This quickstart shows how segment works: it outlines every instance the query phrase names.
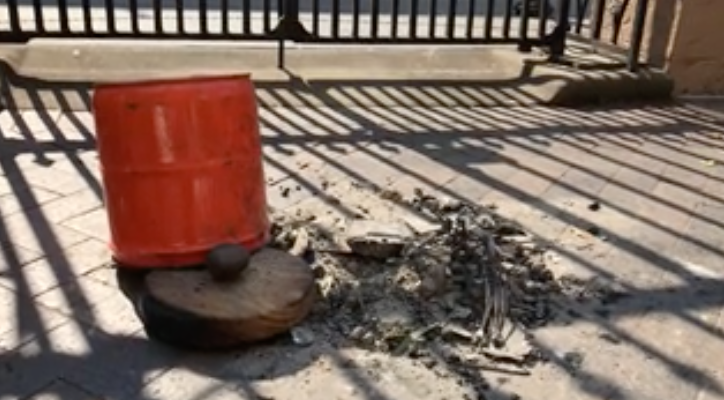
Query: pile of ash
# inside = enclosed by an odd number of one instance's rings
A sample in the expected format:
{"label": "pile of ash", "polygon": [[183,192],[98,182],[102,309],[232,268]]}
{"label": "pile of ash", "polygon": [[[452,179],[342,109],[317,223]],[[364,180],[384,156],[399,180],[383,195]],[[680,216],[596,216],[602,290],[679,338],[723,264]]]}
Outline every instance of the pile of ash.
{"label": "pile of ash", "polygon": [[313,217],[302,219],[278,213],[273,214],[274,246],[305,257],[310,263],[316,275],[321,298],[307,322],[291,334],[301,344],[323,336],[325,341],[339,346],[352,345],[396,355],[416,358],[431,365],[441,364],[464,375],[487,368],[518,374],[528,374],[531,367],[546,358],[529,340],[531,331],[546,324],[556,317],[561,298],[572,292],[572,286],[584,286],[570,279],[558,280],[546,265],[548,247],[517,223],[499,216],[493,208],[457,201],[443,200],[417,190],[413,198],[404,201],[397,193],[380,192],[381,201],[396,202],[431,222],[429,230],[417,231],[403,223],[382,222],[368,219],[352,219],[341,229],[325,225]]}

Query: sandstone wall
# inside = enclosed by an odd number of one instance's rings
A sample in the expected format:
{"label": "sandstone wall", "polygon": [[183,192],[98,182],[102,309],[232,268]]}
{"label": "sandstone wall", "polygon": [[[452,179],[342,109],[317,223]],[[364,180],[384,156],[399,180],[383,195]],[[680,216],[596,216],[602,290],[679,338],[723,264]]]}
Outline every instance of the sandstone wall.
{"label": "sandstone wall", "polygon": [[724,0],[683,0],[680,7],[678,25],[672,41],[669,53],[667,69],[670,74],[675,80],[677,91],[681,93],[702,94],[724,94]]}
{"label": "sandstone wall", "polygon": [[[677,94],[724,94],[724,0],[649,0],[650,4],[642,47],[642,60],[656,67],[664,68],[675,80]],[[618,45],[629,48],[637,0],[632,0],[624,16],[620,32]],[[602,31],[603,41],[610,41],[612,27],[611,14],[607,12]]]}

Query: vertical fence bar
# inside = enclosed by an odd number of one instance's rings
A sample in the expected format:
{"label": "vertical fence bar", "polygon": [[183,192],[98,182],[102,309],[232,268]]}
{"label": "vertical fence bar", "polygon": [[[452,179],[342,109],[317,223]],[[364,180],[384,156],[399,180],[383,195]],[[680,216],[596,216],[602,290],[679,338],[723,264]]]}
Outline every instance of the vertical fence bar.
{"label": "vertical fence bar", "polygon": [[320,16],[320,0],[313,0],[312,7],[312,31],[315,36],[319,36]]}
{"label": "vertical fence bar", "polygon": [[520,39],[524,41],[528,39],[529,21],[529,11],[530,7],[529,2],[531,0],[522,0],[521,5],[520,21],[519,32]]}
{"label": "vertical fence bar", "polygon": [[140,33],[139,23],[139,19],[138,4],[137,0],[129,0],[129,11],[131,22],[130,20],[131,29],[131,33],[136,34]]}
{"label": "vertical fence bar", "polygon": [[505,0],[505,9],[503,25],[503,39],[509,39],[511,35],[511,24],[513,12],[513,0]]}
{"label": "vertical fence bar", "polygon": [[548,0],[540,0],[539,9],[539,24],[538,35],[541,39],[546,35],[547,31],[548,21],[549,17],[549,9],[548,4],[549,6]]}
{"label": "vertical fence bar", "polygon": [[352,34],[355,39],[359,38],[360,30],[360,11],[361,13],[360,6],[360,0],[352,0],[352,10],[353,16],[352,14],[353,19],[352,24]]}
{"label": "vertical fence bar", "polygon": [[160,34],[164,32],[163,25],[163,7],[162,0],[153,0],[152,5],[153,9],[154,21],[154,29],[155,33]]}
{"label": "vertical fence bar", "polygon": [[10,26],[10,29],[13,34],[18,34],[22,32],[20,22],[18,4],[17,0],[8,0],[8,14]]}
{"label": "vertical fence bar", "polygon": [[264,32],[267,33],[271,32],[273,28],[271,22],[272,18],[271,13],[272,15],[271,5],[271,1],[273,0],[263,0],[263,18]]}
{"label": "vertical fence bar", "polygon": [[605,7],[605,0],[596,0],[594,4],[593,11],[592,20],[593,18],[592,25],[591,38],[596,40],[600,40],[604,17]]}
{"label": "vertical fence bar", "polygon": [[59,14],[59,19],[60,29],[61,33],[67,34],[70,33],[69,18],[68,11],[68,7],[67,0],[58,0]]}
{"label": "vertical fence bar", "polygon": [[[285,13],[285,0],[277,0],[277,20],[279,21],[284,17]],[[265,4],[269,4],[272,0],[265,0]]]}
{"label": "vertical fence bar", "polygon": [[278,62],[277,64],[278,68],[284,70],[285,68],[285,40],[281,37],[278,41]]}
{"label": "vertical fence bar", "polygon": [[559,36],[554,38],[555,42],[551,44],[551,57],[557,59],[563,56],[565,52],[567,34],[570,26],[570,4],[571,0],[560,0],[559,2],[558,26],[556,27],[559,31]]}
{"label": "vertical fence bar", "polygon": [[45,32],[44,14],[43,9],[42,0],[33,0],[32,4],[33,4],[34,15],[35,23],[35,28],[36,32],[41,33]]}
{"label": "vertical fence bar", "polygon": [[91,4],[91,0],[81,0],[81,6],[83,11],[84,29],[84,34],[91,34],[94,30],[92,24]]}
{"label": "vertical fence bar", "polygon": [[115,9],[115,5],[113,0],[105,0],[105,12],[106,24],[108,33],[113,34],[117,33],[116,26]]}
{"label": "vertical fence bar", "polygon": [[221,14],[220,19],[221,17],[221,31],[223,35],[230,35],[229,22],[229,0],[221,0],[220,2]]}
{"label": "vertical fence bar", "polygon": [[466,35],[467,39],[471,40],[473,38],[474,24],[476,8],[475,5],[477,0],[468,0],[467,21],[466,31]]}
{"label": "vertical fence bar", "polygon": [[380,5],[379,0],[372,0],[371,19],[371,35],[373,39],[378,38],[379,34],[379,25]]}
{"label": "vertical fence bar", "polygon": [[333,0],[332,7],[332,37],[336,39],[340,37],[340,0]]}
{"label": "vertical fence bar", "polygon": [[178,33],[181,34],[185,33],[185,19],[184,13],[183,0],[176,0],[175,3],[176,9],[177,25]]}
{"label": "vertical fence bar", "polygon": [[199,27],[200,33],[204,34],[208,34],[208,5],[207,0],[199,0]]}
{"label": "vertical fence bar", "polygon": [[457,0],[448,0],[447,28],[447,38],[451,40],[455,38],[456,24]]}
{"label": "vertical fence bar", "polygon": [[435,38],[436,36],[437,9],[437,0],[429,0],[430,2],[428,21],[429,23],[429,38]]}
{"label": "vertical fence bar", "polygon": [[571,0],[560,0],[559,5],[558,24],[566,29],[570,26],[569,22],[570,8],[570,4]]}
{"label": "vertical fence bar", "polygon": [[636,72],[639,68],[640,54],[648,9],[648,0],[638,0],[634,18],[634,24],[631,36],[631,43],[628,56],[628,69],[632,72]]}
{"label": "vertical fence bar", "polygon": [[400,0],[392,0],[392,12],[391,19],[392,17],[391,26],[391,36],[393,39],[398,37],[399,14],[400,4],[399,5]]}
{"label": "vertical fence bar", "polygon": [[614,44],[618,44],[621,25],[623,21],[624,16],[629,4],[629,0],[618,0],[616,5],[613,11],[613,28],[611,33],[611,37],[610,41]]}
{"label": "vertical fence bar", "polygon": [[409,25],[409,36],[413,39],[417,37],[417,27],[418,17],[419,5],[418,0],[411,0],[410,16]]}
{"label": "vertical fence bar", "polygon": [[494,20],[494,10],[495,0],[487,0],[486,7],[485,25],[484,32],[484,39],[489,40],[492,36],[492,31]]}
{"label": "vertical fence bar", "polygon": [[583,23],[587,13],[590,4],[590,0],[577,0],[577,18],[575,31],[578,35],[582,32],[583,28]]}
{"label": "vertical fence bar", "polygon": [[285,69],[285,48],[286,40],[298,40],[302,39],[305,33],[303,28],[300,23],[299,16],[299,0],[286,0],[280,5],[281,11],[280,25],[277,26],[279,35],[279,61],[278,65],[280,69]]}
{"label": "vertical fence bar", "polygon": [[251,0],[243,0],[242,5],[242,22],[243,26],[242,31],[245,34],[250,34],[252,31],[251,25],[252,17],[251,4]]}
{"label": "vertical fence bar", "polygon": [[[277,28],[282,27],[282,35],[278,39],[278,68],[283,69],[285,68],[285,41],[287,33],[283,30],[285,30],[282,25],[277,24]],[[278,20],[283,22],[286,17],[286,9],[287,9],[285,0],[278,0],[277,7]],[[266,0],[267,2],[272,0]]]}

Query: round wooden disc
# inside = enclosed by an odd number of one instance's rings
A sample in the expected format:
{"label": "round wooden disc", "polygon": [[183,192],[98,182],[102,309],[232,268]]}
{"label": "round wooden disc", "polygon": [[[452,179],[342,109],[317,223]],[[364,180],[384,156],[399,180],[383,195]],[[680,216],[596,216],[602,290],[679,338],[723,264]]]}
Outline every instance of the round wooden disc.
{"label": "round wooden disc", "polygon": [[140,298],[139,313],[150,334],[160,339],[186,346],[201,348],[218,348],[234,346],[247,342],[258,341],[270,338],[286,331],[305,317],[311,309],[315,296],[314,276],[309,266],[300,258],[275,249],[264,249],[253,255],[247,268],[238,280],[230,282],[215,282],[207,270],[153,270],[145,276],[145,295]]}

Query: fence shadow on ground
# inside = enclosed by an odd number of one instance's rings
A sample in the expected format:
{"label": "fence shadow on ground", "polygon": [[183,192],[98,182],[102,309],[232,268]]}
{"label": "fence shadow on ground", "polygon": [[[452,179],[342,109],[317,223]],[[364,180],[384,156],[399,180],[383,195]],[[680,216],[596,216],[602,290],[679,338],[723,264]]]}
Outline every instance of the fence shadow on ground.
{"label": "fence shadow on ground", "polygon": [[[326,193],[320,179],[299,168],[300,163],[313,163],[335,172],[336,179],[408,191],[414,187],[469,201],[499,203],[502,213],[536,229],[575,273],[620,281],[630,296],[603,310],[570,303],[571,317],[565,324],[586,324],[623,345],[617,351],[627,357],[649,360],[647,365],[678,385],[700,386],[720,395],[724,390],[714,374],[703,363],[660,344],[656,315],[671,321],[697,341],[720,342],[724,337],[719,325],[701,314],[720,309],[724,303],[722,271],[712,270],[722,258],[721,230],[724,218],[715,214],[724,208],[723,175],[718,163],[724,163],[721,122],[679,105],[600,109],[444,107],[456,96],[469,96],[475,91],[464,84],[422,87],[419,93],[440,101],[437,107],[426,102],[410,104],[418,95],[409,90],[410,83],[390,82],[361,86],[339,81],[314,94],[315,103],[284,85],[259,85],[267,100],[296,107],[273,107],[262,110],[265,153],[271,196],[282,182],[294,181],[308,193],[284,204],[291,207],[316,196],[333,208],[345,207]],[[16,197],[21,209],[4,215],[0,200],[0,243],[5,243],[1,275],[13,290],[13,331],[32,342],[0,356],[0,362],[12,369],[0,374],[2,392],[21,397],[35,390],[52,392],[56,386],[36,387],[37,382],[50,382],[58,376],[70,382],[95,382],[113,398],[157,399],[169,393],[137,394],[168,368],[181,367],[219,379],[218,386],[203,385],[193,397],[203,400],[220,390],[234,390],[250,398],[260,398],[252,382],[293,373],[323,356],[340,365],[349,365],[344,354],[328,348],[295,349],[282,341],[232,356],[183,354],[148,341],[136,331],[123,334],[103,330],[103,306],[94,307],[94,294],[75,282],[77,267],[68,258],[54,222],[45,216],[35,187],[42,184],[29,172],[58,169],[60,164],[85,182],[85,189],[102,198],[100,184],[87,156],[94,147],[93,127],[77,113],[56,114],[45,110],[42,96],[28,94],[37,100],[34,112],[26,113],[11,108],[4,113],[11,116],[0,139],[0,173],[10,189],[0,197]],[[25,215],[39,254],[51,260],[55,291],[81,313],[48,332],[48,310],[37,304],[34,282],[28,274],[22,248],[7,221]],[[604,369],[591,368],[569,378],[588,395],[628,400],[626,383],[613,380]],[[33,87],[56,93],[56,101],[70,103],[65,94],[70,90],[88,106],[87,85],[48,84],[36,80]],[[367,400],[387,398],[358,369],[343,368],[351,382]],[[600,227],[607,240],[578,244],[578,233],[593,226]],[[58,351],[59,342],[75,336],[83,351]],[[563,371],[566,363],[548,343],[539,343]],[[500,87],[490,91],[503,100],[525,95]],[[596,198],[604,210],[592,215],[584,205]],[[275,363],[286,352],[300,352],[291,362]],[[380,92],[405,106],[379,102]],[[69,139],[60,119],[77,128]],[[627,319],[652,315],[632,328]],[[270,355],[268,364],[260,365],[258,354]],[[100,385],[103,378],[114,378],[109,387]],[[360,104],[342,108],[339,104]]]}

